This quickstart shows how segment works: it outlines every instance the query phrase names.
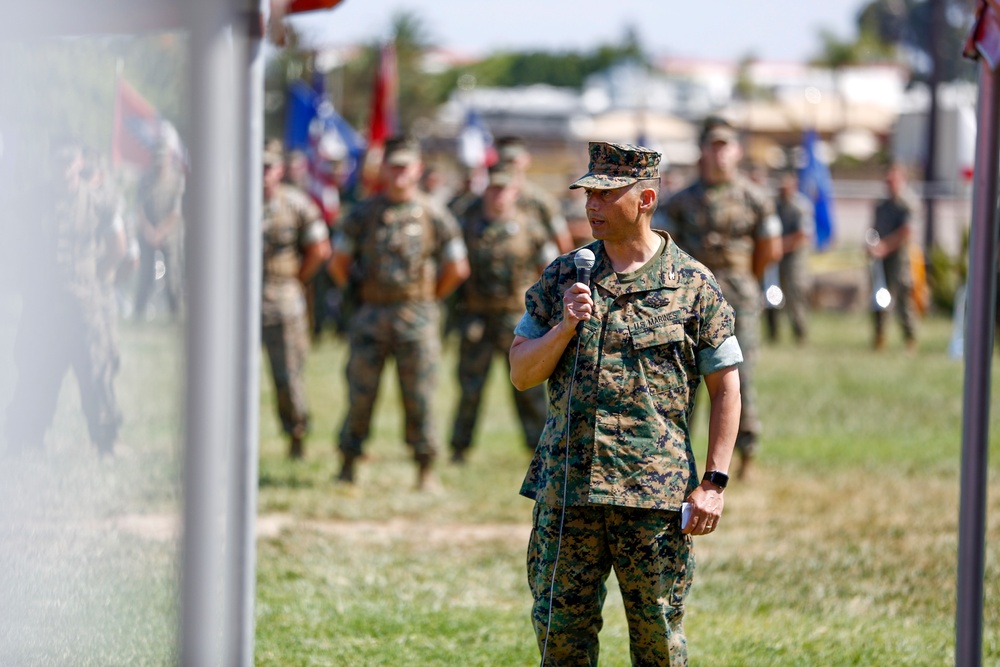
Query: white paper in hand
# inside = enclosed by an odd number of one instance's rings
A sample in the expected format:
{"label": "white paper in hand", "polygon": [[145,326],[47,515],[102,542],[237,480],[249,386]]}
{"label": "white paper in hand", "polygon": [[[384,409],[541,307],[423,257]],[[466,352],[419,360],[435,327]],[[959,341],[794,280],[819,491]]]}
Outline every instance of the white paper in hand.
{"label": "white paper in hand", "polygon": [[691,504],[687,502],[683,502],[681,506],[681,528],[683,531],[687,527],[691,517]]}

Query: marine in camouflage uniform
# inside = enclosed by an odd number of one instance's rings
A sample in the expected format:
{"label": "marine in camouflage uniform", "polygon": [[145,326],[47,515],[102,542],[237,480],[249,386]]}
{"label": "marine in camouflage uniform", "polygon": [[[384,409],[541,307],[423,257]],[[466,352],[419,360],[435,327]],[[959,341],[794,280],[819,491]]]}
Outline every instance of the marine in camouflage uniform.
{"label": "marine in camouflage uniform", "polygon": [[[632,665],[687,665],[683,618],[694,567],[691,536],[712,533],[721,517],[726,474],[734,445],[739,409],[737,364],[743,359],[734,332],[734,315],[709,270],[678,248],[666,233],[650,230],[650,219],[656,206],[658,153],[628,144],[590,143],[590,172],[570,187],[586,187],[588,216],[596,241],[586,246],[596,256],[590,287],[578,283],[574,255],[564,255],[551,264],[526,295],[526,311],[518,325],[511,353],[512,379],[519,388],[549,380],[549,418],[520,492],[536,502],[527,559],[528,581],[533,595],[532,620],[544,665],[595,665],[598,659],[598,636],[607,578],[613,567],[622,592],[629,629]],[[689,430],[693,397],[704,376],[713,410],[704,482],[699,483]],[[680,510],[684,501],[692,504],[691,520],[682,530]]]}
{"label": "marine in camouflage uniform", "polygon": [[526,143],[522,137],[506,136],[497,140],[497,150],[500,164],[514,173],[519,190],[518,206],[531,212],[539,218],[559,252],[564,253],[574,248],[573,239],[559,203],[548,193],[528,178],[528,169],[531,163],[531,156]]}
{"label": "marine in camouflage uniform", "polygon": [[278,413],[284,433],[289,437],[289,457],[298,459],[304,456],[304,439],[308,430],[309,418],[304,379],[304,366],[309,347],[309,320],[304,287],[330,255],[328,233],[322,214],[310,197],[293,185],[282,183],[283,161],[281,150],[272,144],[264,152],[264,197],[262,227],[263,240],[262,341],[267,352],[276,393]]}
{"label": "marine in camouflage uniform", "polygon": [[[489,184],[482,198],[469,207],[461,224],[469,256],[471,276],[457,291],[455,304],[457,328],[461,337],[459,352],[458,377],[461,391],[451,438],[452,461],[462,463],[472,442],[484,388],[496,352],[508,353],[514,337],[513,330],[524,311],[524,293],[537,279],[541,271],[557,254],[548,233],[533,210],[517,206],[518,189],[513,172],[501,164],[490,169]],[[527,446],[533,451],[540,437],[546,421],[547,401],[544,384],[523,391],[514,390],[514,399]]]}
{"label": "marine in camouflage uniform", "polygon": [[157,148],[153,165],[140,181],[137,190],[140,260],[138,280],[134,306],[134,318],[144,319],[156,278],[156,253],[160,252],[166,272],[164,276],[166,297],[171,314],[176,316],[180,309],[182,239],[181,232],[182,201],[185,188],[185,175],[174,162],[169,147],[162,145]]}
{"label": "marine in camouflage uniform", "polygon": [[[885,175],[889,195],[875,206],[873,230],[878,233],[878,242],[868,246],[868,252],[873,259],[882,261],[886,282],[886,287],[891,295],[890,310],[895,310],[900,322],[907,348],[914,349],[916,341],[916,316],[912,293],[913,287],[912,268],[909,253],[909,241],[911,234],[911,221],[915,205],[906,187],[905,174],[901,166],[893,165]],[[875,309],[874,313],[875,349],[882,349],[885,341],[885,327],[888,311]]]}
{"label": "marine in camouflage uniform", "polygon": [[444,208],[419,193],[419,179],[422,168],[418,144],[408,138],[396,137],[387,141],[380,176],[384,192],[354,207],[335,235],[333,256],[328,268],[338,285],[346,285],[353,272],[357,287],[357,306],[349,326],[350,352],[347,368],[349,408],[338,439],[343,463],[338,479],[349,483],[355,480],[355,466],[369,432],[372,412],[384,364],[390,356],[395,358],[404,405],[406,443],[411,447],[418,466],[417,487],[422,488],[433,484],[432,465],[437,453],[436,436],[431,412],[440,350],[440,302],[469,276],[467,253],[457,222]]}
{"label": "marine in camouflage uniform", "polygon": [[[794,173],[789,172],[782,175],[774,206],[782,227],[782,256],[778,264],[779,279],[784,298],[783,310],[787,313],[796,342],[803,343],[807,336],[808,284],[809,279],[807,263],[810,242],[814,234],[814,208],[812,202],[803,194],[797,190],[798,179]],[[777,339],[777,322],[773,321],[772,338]]]}
{"label": "marine in camouflage uniform", "polygon": [[109,325],[99,272],[105,240],[112,234],[112,218],[99,214],[101,197],[80,178],[84,165],[82,150],[72,145],[58,145],[54,151],[52,181],[42,188],[45,196],[35,196],[31,216],[39,221],[38,254],[31,262],[34,271],[54,279],[32,283],[26,292],[15,348],[18,376],[12,401],[8,407],[6,433],[9,453],[43,448],[45,432],[53,420],[64,375],[71,368],[76,378],[90,438],[102,455],[113,453],[122,418],[113,388],[118,351]]}
{"label": "marine in camouflage uniform", "polygon": [[746,476],[759,443],[761,424],[756,405],[754,370],[760,346],[762,299],[760,286],[766,266],[780,259],[780,223],[767,196],[736,172],[740,151],[735,131],[728,123],[718,117],[710,117],[704,124],[701,136],[701,176],[693,184],[669,198],[666,203],[667,228],[679,247],[709,268],[715,276],[725,297],[736,313],[736,334],[745,358],[739,369],[741,384],[742,407],[737,449],[740,455],[739,477]]}

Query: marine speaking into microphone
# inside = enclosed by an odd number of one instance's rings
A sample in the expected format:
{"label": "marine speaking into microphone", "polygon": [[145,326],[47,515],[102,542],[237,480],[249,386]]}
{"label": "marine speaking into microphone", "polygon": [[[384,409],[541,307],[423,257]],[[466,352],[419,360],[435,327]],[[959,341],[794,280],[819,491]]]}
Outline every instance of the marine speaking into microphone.
{"label": "marine speaking into microphone", "polygon": [[[693,567],[692,537],[710,534],[718,528],[740,416],[739,364],[743,357],[734,332],[734,316],[711,272],[676,247],[667,233],[651,229],[650,221],[657,204],[660,154],[639,145],[591,142],[589,171],[569,187],[585,189],[587,216],[595,242],[553,261],[525,296],[525,312],[517,326],[510,352],[511,381],[520,390],[548,381],[548,421],[519,492],[535,501],[533,530],[528,547],[528,583],[533,595],[532,620],[542,665],[596,664],[604,582],[613,567],[621,584],[631,637],[631,659],[634,664],[683,665],[687,662],[683,629],[684,607]],[[708,452],[700,471],[690,450],[688,415],[696,386],[703,378],[711,401]],[[690,504],[690,521],[681,526],[681,507]]]}

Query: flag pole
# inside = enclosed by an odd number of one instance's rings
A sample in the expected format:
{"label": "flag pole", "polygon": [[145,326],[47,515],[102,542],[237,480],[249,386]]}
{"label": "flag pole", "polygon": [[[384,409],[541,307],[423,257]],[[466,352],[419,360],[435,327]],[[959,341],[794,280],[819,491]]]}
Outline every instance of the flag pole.
{"label": "flag pole", "polygon": [[973,186],[969,254],[967,334],[965,341],[965,368],[958,552],[955,665],[959,667],[979,667],[982,663],[982,634],[987,496],[988,437],[997,260],[997,200],[1000,171],[1000,131],[996,118],[1000,108],[1000,82],[996,68],[1000,55],[1000,9],[995,0],[981,0],[977,9],[977,19],[965,49],[966,55],[979,60],[979,89],[976,154]]}

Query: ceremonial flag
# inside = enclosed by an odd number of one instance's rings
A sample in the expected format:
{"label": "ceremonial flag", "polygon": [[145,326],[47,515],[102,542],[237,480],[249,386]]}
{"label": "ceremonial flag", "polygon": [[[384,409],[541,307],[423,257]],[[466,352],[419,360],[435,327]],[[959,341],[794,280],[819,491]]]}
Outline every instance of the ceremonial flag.
{"label": "ceremonial flag", "polygon": [[466,167],[473,168],[488,167],[497,161],[497,152],[494,146],[493,137],[489,129],[475,110],[470,108],[467,112],[465,122],[458,141],[458,153],[462,162]]}
{"label": "ceremonial flag", "polygon": [[114,111],[114,119],[111,154],[112,163],[116,165],[126,162],[145,167],[151,164],[159,134],[160,118],[157,109],[120,76],[117,81]]}
{"label": "ceremonial flag", "polygon": [[397,107],[398,85],[395,47],[394,43],[386,43],[380,50],[379,66],[377,70],[373,96],[368,138],[370,146],[382,146],[385,140],[399,131]]}
{"label": "ceremonial flag", "polygon": [[463,165],[470,170],[469,187],[472,192],[480,194],[485,190],[488,180],[488,167],[497,161],[498,155],[493,142],[493,135],[475,110],[470,108],[467,112],[464,126],[458,137],[458,156]]}
{"label": "ceremonial flag", "polygon": [[[314,88],[302,81],[296,81],[290,86],[286,114],[286,149],[291,150],[301,150],[306,154],[309,168],[308,192],[321,208],[329,224],[335,222],[339,208],[340,189],[349,190],[355,185],[366,146],[363,137],[340,116],[324,93],[322,79],[318,76]],[[340,163],[341,171],[335,174],[335,163]]]}
{"label": "ceremonial flag", "polygon": [[141,167],[151,166],[158,146],[164,144],[178,164],[186,165],[185,153],[177,132],[173,125],[159,114],[158,110],[122,77],[118,77],[116,87],[111,154],[112,163],[117,166],[127,162]]}
{"label": "ceremonial flag", "polygon": [[820,158],[817,153],[817,137],[815,131],[811,130],[805,133],[803,144],[805,163],[799,173],[799,189],[813,202],[815,223],[815,242],[817,250],[825,250],[832,240],[834,229],[834,222],[832,213],[832,182],[828,167]]}
{"label": "ceremonial flag", "polygon": [[379,190],[378,174],[382,159],[385,140],[399,132],[397,108],[398,84],[395,45],[391,42],[381,46],[373,93],[371,112],[369,120],[368,147],[362,167],[362,188],[365,193],[372,194]]}

